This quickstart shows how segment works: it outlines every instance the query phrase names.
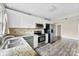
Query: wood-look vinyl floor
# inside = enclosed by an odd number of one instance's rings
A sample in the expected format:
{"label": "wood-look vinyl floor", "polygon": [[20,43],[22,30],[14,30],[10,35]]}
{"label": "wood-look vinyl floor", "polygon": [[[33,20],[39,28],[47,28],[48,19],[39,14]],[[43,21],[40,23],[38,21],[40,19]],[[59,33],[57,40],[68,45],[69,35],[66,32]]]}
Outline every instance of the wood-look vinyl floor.
{"label": "wood-look vinyl floor", "polygon": [[36,50],[40,55],[45,56],[78,56],[79,54],[79,40],[67,39],[62,39],[60,40],[59,40],[52,44],[46,44],[46,45],[36,49]]}

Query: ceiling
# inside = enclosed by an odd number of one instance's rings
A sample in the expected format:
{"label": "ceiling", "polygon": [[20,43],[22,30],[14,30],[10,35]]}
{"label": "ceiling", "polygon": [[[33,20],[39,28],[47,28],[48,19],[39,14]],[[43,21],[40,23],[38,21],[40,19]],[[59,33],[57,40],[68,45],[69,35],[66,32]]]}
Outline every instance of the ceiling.
{"label": "ceiling", "polygon": [[78,14],[79,10],[79,4],[77,3],[7,3],[6,5],[9,7],[22,11],[26,12],[37,15],[43,17],[48,18],[53,20],[54,19],[62,18],[63,17],[75,14]]}

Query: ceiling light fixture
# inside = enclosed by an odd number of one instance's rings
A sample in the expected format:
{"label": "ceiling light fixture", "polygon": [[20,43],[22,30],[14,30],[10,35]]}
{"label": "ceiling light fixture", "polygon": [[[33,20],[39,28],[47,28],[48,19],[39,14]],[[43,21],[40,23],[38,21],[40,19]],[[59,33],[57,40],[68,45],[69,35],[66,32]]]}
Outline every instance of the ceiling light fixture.
{"label": "ceiling light fixture", "polygon": [[56,10],[56,6],[50,6],[49,8],[49,12],[50,10],[51,12]]}

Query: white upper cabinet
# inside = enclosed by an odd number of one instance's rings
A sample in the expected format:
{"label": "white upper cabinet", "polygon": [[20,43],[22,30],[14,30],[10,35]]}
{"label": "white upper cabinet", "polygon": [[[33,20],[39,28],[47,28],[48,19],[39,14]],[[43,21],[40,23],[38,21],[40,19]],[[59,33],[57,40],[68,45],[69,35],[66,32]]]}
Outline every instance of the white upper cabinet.
{"label": "white upper cabinet", "polygon": [[45,24],[45,23],[50,21],[45,20],[42,18],[32,16],[24,14],[11,10],[7,9],[8,17],[9,23],[9,27],[12,28],[36,28],[36,23],[40,23]]}
{"label": "white upper cabinet", "polygon": [[7,9],[8,14],[9,26],[9,27],[14,28],[34,28],[35,26],[34,25],[34,21],[32,20],[33,18],[32,17],[18,12],[10,10]]}

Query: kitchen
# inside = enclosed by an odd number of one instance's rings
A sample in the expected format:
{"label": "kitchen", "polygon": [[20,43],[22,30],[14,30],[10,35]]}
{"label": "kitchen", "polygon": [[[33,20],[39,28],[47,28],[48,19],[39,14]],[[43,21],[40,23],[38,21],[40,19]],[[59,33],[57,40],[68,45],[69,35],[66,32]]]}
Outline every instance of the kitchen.
{"label": "kitchen", "polygon": [[[0,12],[1,17],[0,18],[0,23],[2,27],[0,29],[1,33],[0,31],[0,38],[1,36],[0,42],[2,43],[1,47],[2,49],[0,50],[4,50],[5,55],[6,55],[5,51],[11,51],[7,53],[9,53],[14,51],[14,48],[19,46],[19,49],[20,49],[20,48],[21,44],[23,47],[21,47],[21,48],[25,49],[23,52],[23,50],[20,52],[21,51],[19,50],[20,54],[22,52],[23,54],[28,55],[30,54],[32,55],[36,55],[37,53],[42,56],[44,55],[45,56],[53,56],[58,55],[56,56],[61,55],[61,56],[63,55],[75,55],[77,54],[73,54],[74,52],[72,54],[72,51],[74,50],[71,49],[72,48],[76,49],[73,46],[79,43],[77,42],[79,41],[75,41],[78,40],[78,36],[79,32],[78,27],[79,29],[79,20],[78,20],[79,18],[77,13],[76,16],[72,15],[71,14],[74,10],[73,7],[72,10],[71,12],[71,8],[66,10],[69,10],[67,11],[65,11],[69,16],[67,18],[67,16],[64,12],[64,9],[63,8],[65,7],[72,7],[72,5],[73,5],[74,8],[77,8],[78,6],[77,4],[41,4],[42,3],[38,4],[33,4],[29,3],[29,4],[25,3],[19,4],[20,3],[15,3],[11,4],[13,3],[8,4],[10,3],[6,3],[4,4],[0,4],[1,11]],[[62,53],[65,51],[67,51],[67,48],[70,48],[71,50],[69,54],[67,53],[69,52]],[[59,14],[61,14],[62,13],[66,15],[66,16],[61,15],[64,17],[61,18]],[[26,51],[28,50],[30,52],[27,54],[27,52],[24,53],[24,51]],[[14,52],[16,53],[14,53],[10,55],[15,55],[18,53]],[[25,45],[28,49],[24,48],[23,48]],[[34,54],[31,53],[30,50],[31,49]],[[56,15],[52,14],[53,11]],[[38,16],[41,14],[43,16]],[[58,19],[53,19],[56,18],[59,17]],[[76,39],[77,40],[72,40],[72,39]],[[41,7],[42,9],[40,12]],[[60,7],[62,6],[62,7],[61,9]],[[59,7],[59,9],[57,9],[58,7]],[[48,14],[45,14],[46,12]],[[70,12],[70,16],[69,14],[69,13]],[[63,49],[61,48],[64,47]],[[43,13],[44,11],[45,13]],[[69,42],[73,42],[71,43]],[[57,11],[58,10],[60,11]],[[36,12],[37,11],[39,12]],[[49,19],[50,18],[52,19]],[[74,30],[71,30],[72,29]],[[74,42],[74,45],[73,43]]]}
{"label": "kitchen", "polygon": [[[40,46],[40,47],[46,45],[44,44],[50,43],[50,34],[48,37],[48,33],[51,33],[46,31],[49,30],[50,32],[50,27],[49,29],[50,25],[50,21],[46,20],[45,20],[42,18],[38,17],[30,16],[26,14],[24,14],[20,12],[10,9],[6,7],[6,12],[4,6],[1,4],[3,6],[3,10],[5,11],[2,12],[4,17],[5,14],[6,16],[7,17],[3,19],[5,20],[1,22],[4,22],[5,25],[3,29],[4,32],[3,33],[4,37],[3,35],[2,43],[5,44],[3,43],[9,38],[19,37],[17,36],[22,37],[30,44],[31,47],[36,48]],[[26,18],[30,20],[25,20]],[[4,33],[5,31],[6,33],[7,34]],[[49,40],[48,38],[49,36]],[[6,45],[2,45],[4,46]],[[7,46],[6,48],[8,48]],[[46,24],[47,23],[49,24]]]}

